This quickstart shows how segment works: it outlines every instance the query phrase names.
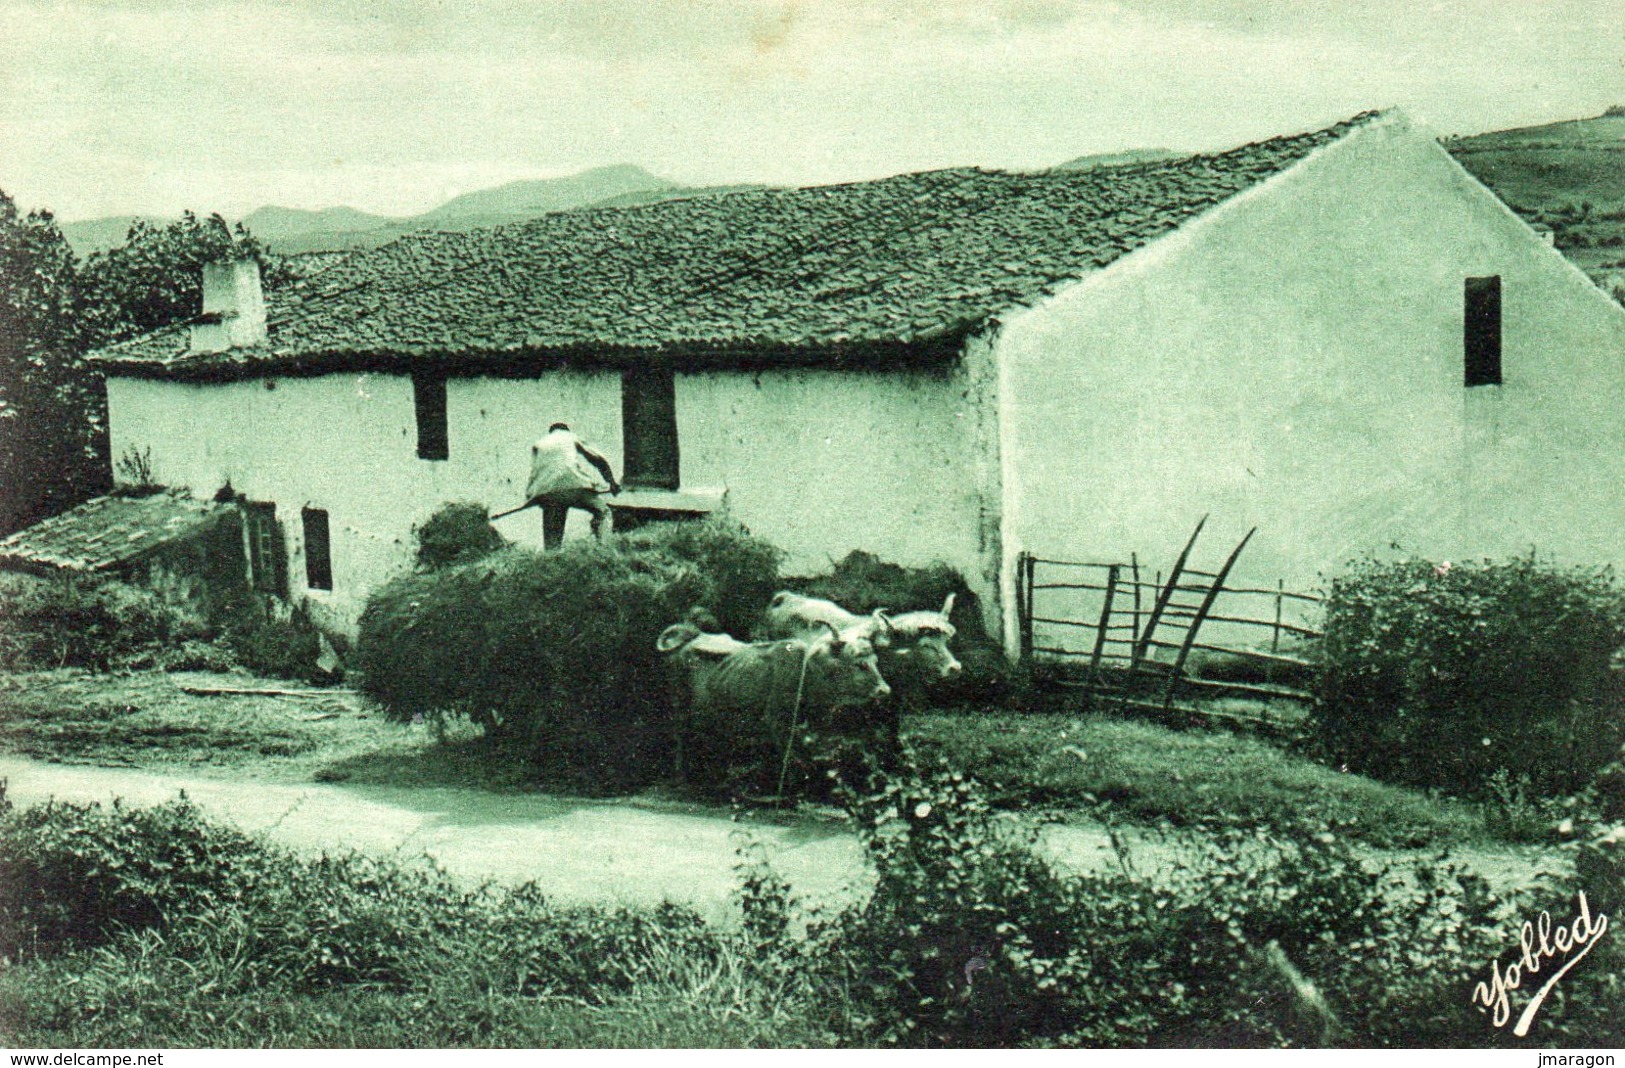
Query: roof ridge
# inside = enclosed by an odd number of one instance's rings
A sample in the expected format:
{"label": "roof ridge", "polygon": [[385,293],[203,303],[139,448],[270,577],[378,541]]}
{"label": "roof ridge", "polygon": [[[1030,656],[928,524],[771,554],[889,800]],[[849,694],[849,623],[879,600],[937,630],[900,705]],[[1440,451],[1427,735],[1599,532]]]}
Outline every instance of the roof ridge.
{"label": "roof ridge", "polygon": [[855,346],[906,346],[960,335],[1012,307],[1024,306],[1158,238],[1386,113],[1373,109],[1323,128],[1257,140],[1228,149],[1079,170],[1012,171],[976,166],[938,168],[846,183],[739,190],[723,195],[584,209],[470,231],[415,231],[378,248],[353,252],[330,268],[271,296],[270,339],[258,347],[202,356],[178,351],[184,331],[173,328],[109,346],[92,357],[129,373],[248,376],[288,368],[374,366],[398,371],[438,359],[476,368],[480,361],[607,360],[612,354],[661,353],[699,365],[753,351],[766,365],[823,351],[832,359]]}

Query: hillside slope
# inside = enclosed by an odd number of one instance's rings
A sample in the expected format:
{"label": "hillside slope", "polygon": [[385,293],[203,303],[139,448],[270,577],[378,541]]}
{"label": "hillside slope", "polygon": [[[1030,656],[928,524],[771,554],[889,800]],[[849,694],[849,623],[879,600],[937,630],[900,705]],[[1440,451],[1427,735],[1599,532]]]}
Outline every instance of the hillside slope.
{"label": "hillside slope", "polygon": [[1625,301],[1625,108],[1615,107],[1596,117],[1450,139],[1443,144],[1460,163],[1533,225],[1553,232],[1554,244],[1601,285]]}

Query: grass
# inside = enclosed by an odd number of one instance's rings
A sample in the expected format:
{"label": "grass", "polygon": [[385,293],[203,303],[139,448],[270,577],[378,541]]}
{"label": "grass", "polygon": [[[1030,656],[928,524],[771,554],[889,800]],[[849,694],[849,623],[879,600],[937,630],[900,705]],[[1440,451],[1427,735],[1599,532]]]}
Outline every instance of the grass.
{"label": "grass", "polygon": [[245,1048],[717,1048],[830,1046],[836,1042],[820,1011],[789,982],[768,981],[748,966],[737,946],[714,963],[683,959],[666,974],[597,1003],[577,996],[533,996],[463,984],[454,976],[400,990],[351,986],[315,993],[274,987],[243,989],[228,983],[223,959],[190,959],[168,952],[162,938],[152,934],[114,946],[29,963],[0,972],[0,1043],[22,1048]]}
{"label": "grass", "polygon": [[1003,804],[1065,809],[1085,806],[1092,798],[1109,802],[1126,820],[1186,827],[1278,827],[1311,816],[1342,826],[1352,838],[1378,847],[1406,847],[1483,839],[1483,824],[1476,808],[1334,770],[1255,737],[1222,730],[1171,730],[1149,722],[1088,715],[990,713],[979,715],[921,715],[906,720],[904,732],[925,759],[943,758],[951,765],[999,787],[996,795]]}
{"label": "grass", "polygon": [[[1149,722],[1088,715],[964,711],[915,714],[905,718],[905,733],[927,761],[939,757],[999,789],[995,800],[1002,806],[1072,810],[1102,799],[1126,822],[1179,827],[1277,827],[1309,814],[1341,824],[1358,840],[1382,848],[1492,840],[1477,807],[1336,771],[1255,736],[1218,729],[1171,730]],[[67,670],[0,676],[0,750],[48,760],[171,769],[280,781],[322,781],[364,785],[512,790],[546,788],[520,760],[499,758],[473,728],[457,726],[438,739],[430,727],[388,724],[351,695],[311,700],[252,696],[192,696],[179,691],[177,680],[241,686],[287,686],[240,676],[167,676],[161,673],[102,674]]]}
{"label": "grass", "polygon": [[365,754],[388,756],[433,747],[428,729],[391,727],[344,692],[313,699],[239,695],[201,696],[183,693],[179,685],[194,684],[254,688],[308,688],[282,680],[262,680],[251,676],[161,672],[101,673],[70,669],[0,675],[0,750],[46,760],[107,765],[250,772],[259,777],[308,779],[321,767]]}

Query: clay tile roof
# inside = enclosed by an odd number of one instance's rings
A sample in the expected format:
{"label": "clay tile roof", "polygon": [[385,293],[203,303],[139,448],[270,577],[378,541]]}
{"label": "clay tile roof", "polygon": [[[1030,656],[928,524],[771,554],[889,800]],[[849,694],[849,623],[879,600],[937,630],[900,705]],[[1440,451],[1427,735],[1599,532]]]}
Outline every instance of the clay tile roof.
{"label": "clay tile roof", "polygon": [[268,342],[255,347],[187,357],[185,329],[172,328],[106,348],[95,358],[123,373],[213,377],[261,374],[282,370],[413,369],[438,363],[467,372],[508,363],[635,360],[655,355],[696,364],[732,361],[745,352],[762,362],[862,362],[868,354],[958,339],[1007,309],[1026,305],[1179,227],[1194,216],[1281,171],[1379,114],[1372,111],[1318,132],[1275,138],[1216,154],[1070,171],[1014,173],[958,168],[836,186],[748,191],[645,205],[550,214],[522,223],[461,233],[423,232],[345,258],[270,298]]}
{"label": "clay tile roof", "polygon": [[182,494],[165,491],[143,496],[106,496],[92,499],[68,511],[0,539],[0,567],[37,572],[59,570],[91,572],[116,570],[166,543],[201,532],[225,515],[228,507],[195,500]]}

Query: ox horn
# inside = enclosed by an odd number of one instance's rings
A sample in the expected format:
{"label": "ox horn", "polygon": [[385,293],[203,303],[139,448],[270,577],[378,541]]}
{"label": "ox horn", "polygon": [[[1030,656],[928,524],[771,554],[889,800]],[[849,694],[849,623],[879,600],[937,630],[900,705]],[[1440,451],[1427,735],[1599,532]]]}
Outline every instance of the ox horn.
{"label": "ox horn", "polygon": [[947,596],[939,613],[945,618],[950,615],[956,598],[956,593],[951,593]]}
{"label": "ox horn", "polygon": [[829,630],[831,637],[831,649],[838,649],[842,644],[842,639],[840,631],[832,623],[827,620],[819,620],[818,622]]}

